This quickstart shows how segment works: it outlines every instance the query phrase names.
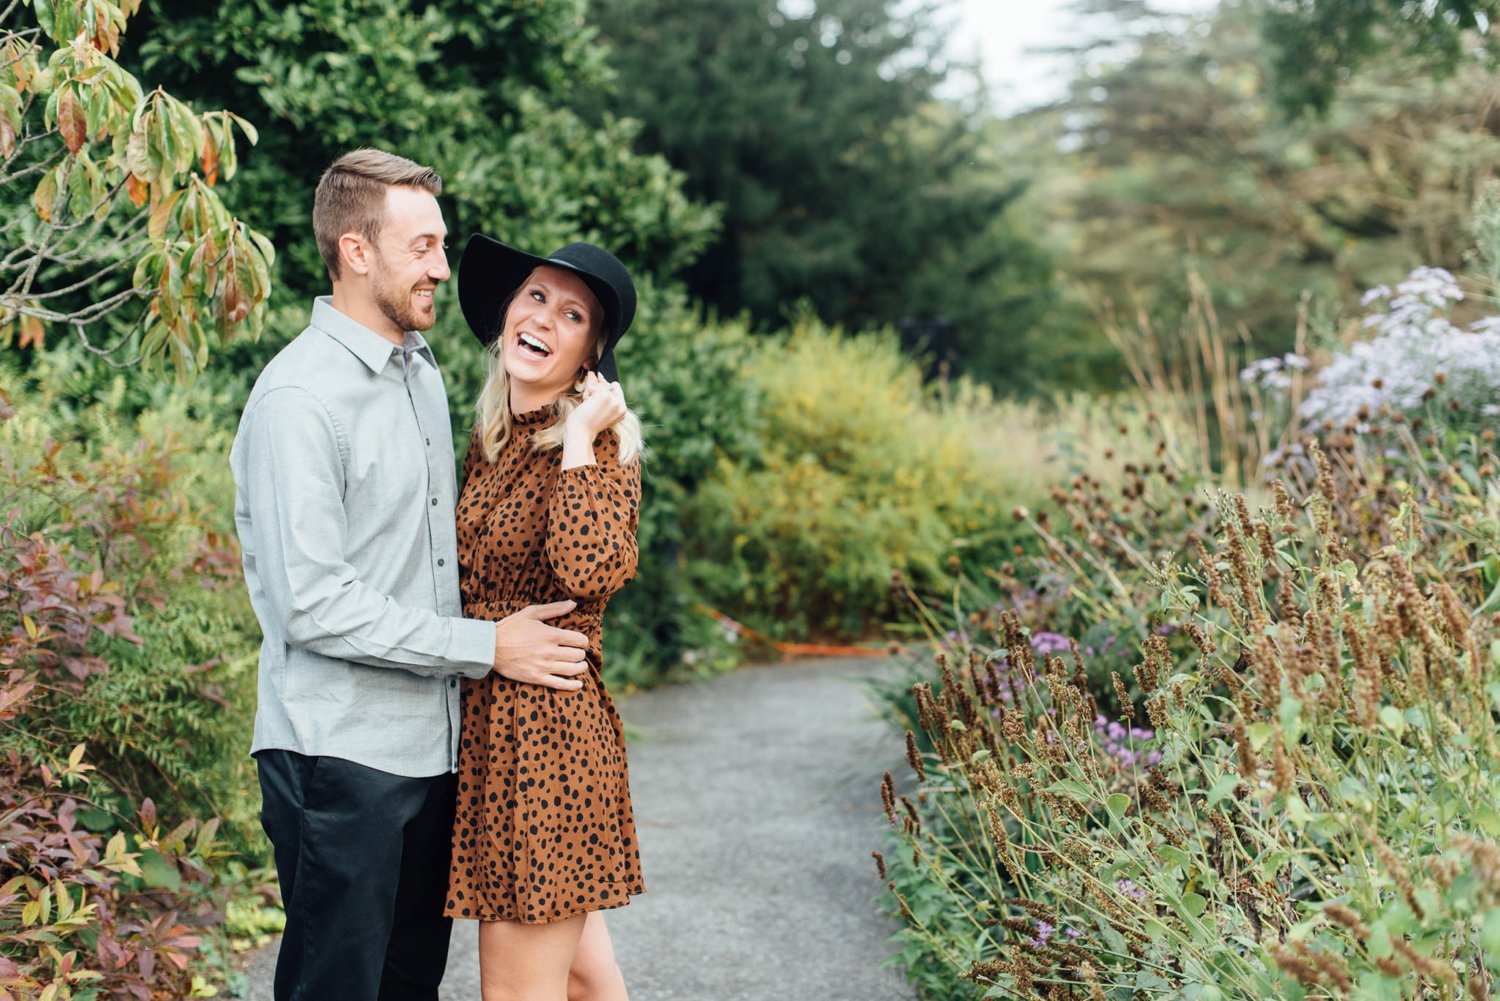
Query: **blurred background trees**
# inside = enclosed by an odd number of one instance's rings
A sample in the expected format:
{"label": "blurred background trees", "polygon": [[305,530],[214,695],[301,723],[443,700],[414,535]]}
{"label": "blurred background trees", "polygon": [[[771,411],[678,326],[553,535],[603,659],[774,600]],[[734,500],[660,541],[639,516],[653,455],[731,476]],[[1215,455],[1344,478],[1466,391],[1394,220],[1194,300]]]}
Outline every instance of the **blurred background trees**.
{"label": "blurred background trees", "polygon": [[[1420,261],[1458,267],[1466,245],[1469,213],[1500,152],[1495,106],[1500,90],[1484,60],[1456,63],[1444,74],[1419,72],[1404,51],[1375,49],[1323,116],[1287,117],[1275,99],[1279,78],[1269,71],[1289,30],[1275,6],[1229,1],[1183,30],[1180,18],[1138,16],[1133,22],[1137,43],[1123,56],[1109,38],[1080,41],[1084,66],[1063,103],[1028,115],[1049,132],[1055,153],[1034,197],[1047,206],[1048,231],[1056,259],[1095,307],[1170,328],[1180,322],[1189,301],[1188,274],[1202,278],[1225,326],[1268,350],[1291,347],[1301,296],[1309,292],[1321,309],[1337,312],[1370,286],[1395,278]],[[1088,9],[1109,10],[1111,0],[1088,0]]]}
{"label": "blurred background trees", "polygon": [[1482,55],[1493,64],[1493,51],[1485,55],[1477,37],[1489,30],[1500,13],[1500,5],[1491,0],[1438,0],[1417,4],[1393,0],[1353,3],[1342,0],[1297,0],[1269,5],[1265,13],[1266,36],[1271,46],[1271,74],[1281,105],[1290,112],[1327,112],[1342,81],[1364,70],[1365,65],[1403,61],[1414,71],[1447,75],[1458,69],[1472,55]]}

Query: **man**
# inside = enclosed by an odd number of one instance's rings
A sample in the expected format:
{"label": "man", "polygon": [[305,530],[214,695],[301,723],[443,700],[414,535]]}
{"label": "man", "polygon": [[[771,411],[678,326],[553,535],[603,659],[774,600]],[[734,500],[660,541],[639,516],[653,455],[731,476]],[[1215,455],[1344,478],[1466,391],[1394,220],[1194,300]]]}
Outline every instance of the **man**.
{"label": "man", "polygon": [[573,601],[527,608],[497,623],[461,618],[454,516],[456,487],[446,394],[431,351],[419,333],[435,323],[434,291],[449,276],[437,173],[401,157],[365,148],[340,157],[323,175],[315,195],[313,225],[333,293],[314,302],[310,325],[269,363],[251,392],[231,453],[246,580],[263,633],[254,744],[264,802],[261,820],[274,846],[287,920],[275,977],[276,1001],[436,1001],[452,924],[442,916],[451,833],[460,715],[458,676],[480,677],[493,669],[514,680],[562,688],[580,688],[587,638],[544,621],[573,609]]}

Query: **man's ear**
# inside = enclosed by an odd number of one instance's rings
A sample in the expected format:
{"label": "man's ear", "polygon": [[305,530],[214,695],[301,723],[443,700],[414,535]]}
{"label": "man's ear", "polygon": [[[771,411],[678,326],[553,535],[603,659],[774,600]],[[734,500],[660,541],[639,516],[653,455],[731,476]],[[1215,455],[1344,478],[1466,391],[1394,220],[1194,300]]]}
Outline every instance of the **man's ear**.
{"label": "man's ear", "polygon": [[340,258],[344,269],[359,275],[369,274],[370,266],[369,252],[364,237],[357,232],[351,231],[341,235],[338,242]]}

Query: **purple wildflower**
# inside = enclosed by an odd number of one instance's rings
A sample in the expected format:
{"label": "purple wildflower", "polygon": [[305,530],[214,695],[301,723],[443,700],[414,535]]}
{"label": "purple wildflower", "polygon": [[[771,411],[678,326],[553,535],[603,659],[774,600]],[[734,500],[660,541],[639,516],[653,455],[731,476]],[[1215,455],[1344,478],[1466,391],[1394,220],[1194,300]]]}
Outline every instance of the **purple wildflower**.
{"label": "purple wildflower", "polygon": [[1043,631],[1033,634],[1030,641],[1033,649],[1040,653],[1045,654],[1061,653],[1067,651],[1070,647],[1070,641],[1059,633]]}

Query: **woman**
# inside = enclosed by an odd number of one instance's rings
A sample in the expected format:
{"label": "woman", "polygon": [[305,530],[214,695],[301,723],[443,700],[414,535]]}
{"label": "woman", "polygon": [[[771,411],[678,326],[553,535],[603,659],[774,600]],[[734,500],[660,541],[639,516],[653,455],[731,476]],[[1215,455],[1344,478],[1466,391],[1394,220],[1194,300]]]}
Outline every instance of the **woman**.
{"label": "woman", "polygon": [[572,243],[544,260],[476,235],[467,246],[459,270],[459,300],[470,327],[491,352],[492,364],[465,464],[457,515],[461,587],[465,616],[496,620],[528,605],[572,598],[578,606],[553,624],[588,635],[587,671],[555,688],[513,682],[497,674],[464,683],[458,800],[446,914],[478,920],[483,1001],[626,1001],[625,989],[600,911],[624,905],[643,888],[631,806],[622,725],[601,678],[601,624],[605,603],[635,574],[641,438],[639,421],[628,410],[615,374],[612,350],[633,319],[636,297],[629,273],[612,255],[590,244]]}

